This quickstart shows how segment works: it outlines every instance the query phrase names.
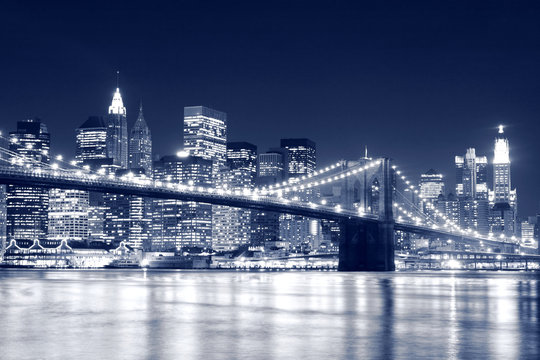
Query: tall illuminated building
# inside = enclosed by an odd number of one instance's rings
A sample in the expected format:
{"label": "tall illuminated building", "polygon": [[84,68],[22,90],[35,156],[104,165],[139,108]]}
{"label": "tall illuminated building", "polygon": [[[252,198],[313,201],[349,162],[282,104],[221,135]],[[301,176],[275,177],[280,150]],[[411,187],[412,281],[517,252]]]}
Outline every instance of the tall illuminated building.
{"label": "tall illuminated building", "polygon": [[[272,212],[261,210],[253,210],[251,217],[251,243],[253,246],[262,247],[271,242],[278,242],[280,234],[279,232],[280,226],[280,214],[276,212]],[[275,184],[284,180],[285,178],[286,156],[286,152],[281,149],[275,149],[258,155],[257,164],[257,173],[256,184],[259,186],[266,186]]]}
{"label": "tall illuminated building", "polygon": [[[286,173],[286,178],[296,178],[311,174],[316,170],[316,146],[315,142],[305,138],[298,139],[281,139],[281,147],[285,153]],[[312,241],[313,235],[310,230],[317,227],[311,222],[319,222],[319,220],[310,219],[302,216],[283,214],[280,217],[280,239],[290,242],[290,248],[296,251],[302,250],[308,246],[313,246]],[[315,194],[310,191],[297,192],[292,196],[297,196],[301,199],[307,201],[313,201]]]}
{"label": "tall illuminated building", "polygon": [[[202,106],[184,107],[183,137],[184,149],[190,156],[199,157],[205,160],[212,162],[212,168],[210,174],[210,180],[212,184],[217,186],[219,181],[218,176],[219,169],[225,165],[227,152],[227,117],[226,113]],[[211,224],[213,209],[206,220],[202,218],[206,212],[207,204],[191,203],[192,211],[199,220],[193,223],[194,228],[193,233],[205,233],[205,227],[207,222]],[[199,230],[195,229],[198,225],[202,228]],[[201,209],[195,209],[201,205]],[[207,246],[211,246],[210,242]]]}
{"label": "tall illuminated building", "polygon": [[50,192],[48,218],[48,238],[50,241],[59,242],[63,240],[70,241],[78,241],[82,242],[87,240],[88,236],[88,222],[89,200],[89,193],[85,191],[69,189],[51,189]]}
{"label": "tall illuminated building", "polygon": [[455,156],[456,174],[456,193],[459,200],[460,208],[460,226],[480,233],[486,235],[489,231],[489,207],[488,196],[487,173],[487,157],[483,156],[477,156],[474,148],[469,148],[464,156]]}
{"label": "tall illuminated building", "polygon": [[108,127],[102,116],[90,116],[76,131],[76,154],[75,156],[78,163],[81,164],[86,160],[95,159],[104,159],[108,157],[107,150],[107,137]]}
{"label": "tall illuminated building", "polygon": [[493,190],[489,192],[489,199],[491,207],[490,212],[490,230],[495,234],[502,234],[506,236],[510,236],[515,235],[517,229],[516,225],[517,207],[517,191],[511,187],[511,178],[509,142],[504,135],[504,128],[500,124],[494,146],[493,169]]}
{"label": "tall illuminated building", "polygon": [[[34,240],[46,240],[48,223],[49,190],[36,187],[8,185],[6,205],[7,215],[7,241],[15,240],[24,246],[32,244]],[[34,168],[50,163],[50,135],[45,124],[39,119],[35,118],[17,122],[17,130],[9,133],[10,142],[9,149],[23,157],[22,162]]]}
{"label": "tall illuminated building", "polygon": [[[439,197],[439,195],[444,194],[444,184],[443,175],[439,173],[433,169],[429,169],[425,174],[421,174],[420,181],[420,193],[423,199],[427,202],[434,206]],[[426,214],[432,214],[433,210],[425,204],[423,209]]]}
{"label": "tall illuminated building", "polygon": [[225,165],[227,149],[227,117],[226,113],[202,106],[192,106],[184,108],[183,138],[184,138],[184,151],[188,152],[190,156],[196,156],[213,162],[212,175],[215,177],[221,166]]}
{"label": "tall illuminated building", "polygon": [[[222,206],[214,206],[212,217],[212,246],[215,251],[224,251],[233,250],[239,247],[250,243],[250,233],[251,211],[245,209]],[[229,142],[227,145],[227,158],[226,165],[221,168],[217,176],[217,180],[218,186],[226,190],[243,189],[253,189],[255,181],[256,170],[257,148],[255,145],[245,142]]]}
{"label": "tall illuminated building", "polygon": [[144,169],[146,175],[151,176],[152,170],[152,144],[151,133],[143,114],[142,102],[140,105],[138,117],[133,127],[130,132],[129,147],[129,169],[135,169],[140,168]]}
{"label": "tall illuminated building", "polygon": [[[190,247],[207,248],[211,246],[212,238],[212,205],[171,199],[154,199],[152,210],[152,229],[151,248],[156,251],[171,250],[179,251],[184,247]],[[154,179],[166,183],[181,184],[187,186],[200,186],[207,187],[211,186],[212,161],[200,157],[187,155],[187,153],[180,153],[175,156],[164,156],[153,164]]]}
{"label": "tall illuminated building", "polygon": [[[145,120],[143,112],[142,102],[140,103],[138,118],[130,132],[129,147],[129,167],[134,172],[140,174],[144,173],[145,176],[152,178],[152,142],[150,130]],[[151,211],[152,199],[136,196],[131,196],[130,201],[130,226],[128,240],[128,245],[136,249],[149,249],[149,244],[151,220]]]}
{"label": "tall illuminated building", "polygon": [[107,118],[107,157],[112,158],[114,163],[124,169],[128,169],[128,141],[127,118],[126,107],[125,109],[119,89],[117,87],[110,106],[109,106]]}

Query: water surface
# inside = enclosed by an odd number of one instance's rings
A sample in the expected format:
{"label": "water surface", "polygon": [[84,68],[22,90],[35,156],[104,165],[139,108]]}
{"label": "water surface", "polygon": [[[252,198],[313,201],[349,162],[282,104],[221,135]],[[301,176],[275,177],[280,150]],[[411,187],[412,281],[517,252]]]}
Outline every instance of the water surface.
{"label": "water surface", "polygon": [[0,359],[318,359],[389,359],[540,358],[540,275],[531,273],[500,273],[448,272],[393,273],[160,271],[124,270],[0,270]]}

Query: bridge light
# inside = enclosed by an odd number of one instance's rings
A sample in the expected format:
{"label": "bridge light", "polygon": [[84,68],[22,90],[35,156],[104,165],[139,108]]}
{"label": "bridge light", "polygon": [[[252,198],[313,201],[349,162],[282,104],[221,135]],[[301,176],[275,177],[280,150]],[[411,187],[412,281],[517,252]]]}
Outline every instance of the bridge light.
{"label": "bridge light", "polygon": [[77,164],[78,163],[74,160],[73,159],[70,163],[71,166],[76,166]]}
{"label": "bridge light", "polygon": [[328,204],[327,203],[327,201],[328,200],[325,199],[321,200],[321,204],[324,205]]}
{"label": "bridge light", "polygon": [[84,170],[89,171],[90,170],[90,166],[88,165],[84,165],[83,168]]}
{"label": "bridge light", "polygon": [[59,168],[57,167],[59,167],[57,163],[53,163],[51,166],[53,170],[54,169],[55,170]]}
{"label": "bridge light", "polygon": [[61,155],[57,155],[56,158],[56,160],[61,161],[63,160],[63,156]]}

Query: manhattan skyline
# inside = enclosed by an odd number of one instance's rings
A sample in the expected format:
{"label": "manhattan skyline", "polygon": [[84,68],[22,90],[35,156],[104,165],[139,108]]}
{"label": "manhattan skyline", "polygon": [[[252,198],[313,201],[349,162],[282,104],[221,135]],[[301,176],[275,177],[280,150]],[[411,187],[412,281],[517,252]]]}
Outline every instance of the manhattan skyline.
{"label": "manhattan skyline", "polygon": [[[176,18],[159,9],[160,19],[140,4],[122,5],[123,18],[112,17],[99,2],[74,9],[61,8],[56,2],[41,10],[39,4],[10,4],[4,13],[2,42],[11,56],[0,60],[5,69],[0,104],[4,110],[1,130],[12,131],[16,121],[37,115],[50,127],[52,152],[73,158],[75,152],[74,131],[91,115],[105,115],[115,88],[115,72],[120,69],[120,85],[130,128],[137,117],[140,99],[144,103],[145,117],[154,139],[154,155],[175,154],[182,146],[182,112],[184,106],[202,104],[226,112],[229,120],[229,141],[246,141],[256,144],[261,152],[277,145],[282,137],[307,137],[317,142],[320,164],[324,165],[338,158],[359,158],[366,144],[371,154],[390,156],[407,166],[407,171],[418,176],[432,167],[444,173],[448,191],[454,188],[453,156],[473,147],[491,163],[493,144],[498,124],[503,124],[511,146],[512,180],[518,191],[520,217],[537,212],[540,195],[536,179],[540,176],[536,156],[539,152],[539,91],[536,85],[538,70],[534,63],[540,56],[534,44],[540,33],[534,19],[538,8],[522,8],[496,3],[481,9],[468,8],[460,12],[460,3],[453,6],[432,5],[422,10],[418,4],[404,10],[389,6],[355,7],[349,4],[334,5],[332,15],[324,16],[328,6],[313,6],[303,12],[301,7],[278,5],[231,7],[187,4],[166,7]],[[23,13],[30,20],[27,27],[14,29]],[[415,26],[415,19],[429,20]]]}

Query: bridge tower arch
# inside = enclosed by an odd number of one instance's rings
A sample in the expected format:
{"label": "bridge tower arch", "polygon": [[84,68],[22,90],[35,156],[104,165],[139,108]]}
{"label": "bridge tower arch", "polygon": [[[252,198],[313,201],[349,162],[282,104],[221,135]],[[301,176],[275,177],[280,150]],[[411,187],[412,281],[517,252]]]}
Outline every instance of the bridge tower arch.
{"label": "bridge tower arch", "polygon": [[[339,263],[338,270],[343,271],[394,271],[394,222],[392,204],[393,206],[393,184],[394,176],[390,158],[382,158],[377,168],[371,169],[363,174],[364,179],[357,179],[357,181],[351,181],[352,189],[355,195],[364,193],[363,198],[357,206],[368,205],[369,188],[376,184],[378,195],[378,204],[377,208],[378,220],[370,221],[351,218],[342,221],[343,234],[340,241],[339,254]],[[364,191],[359,191],[358,183],[364,184]]]}

